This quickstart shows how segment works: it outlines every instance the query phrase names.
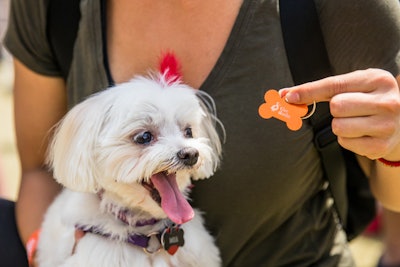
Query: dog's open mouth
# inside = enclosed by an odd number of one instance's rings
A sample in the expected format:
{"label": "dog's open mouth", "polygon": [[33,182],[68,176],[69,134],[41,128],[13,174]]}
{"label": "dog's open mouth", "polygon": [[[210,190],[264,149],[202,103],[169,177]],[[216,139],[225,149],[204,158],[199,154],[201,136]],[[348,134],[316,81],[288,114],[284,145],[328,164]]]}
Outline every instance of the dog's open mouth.
{"label": "dog's open mouth", "polygon": [[143,187],[149,191],[151,196],[153,200],[160,204],[161,207],[169,218],[175,223],[180,224],[184,223],[192,219],[194,215],[194,211],[188,202],[185,197],[179,189],[176,179],[176,173],[172,173],[160,172],[152,175],[149,182],[142,182]]}
{"label": "dog's open mouth", "polygon": [[149,191],[151,196],[153,200],[159,204],[161,207],[161,197],[158,191],[154,186],[154,185],[151,180],[148,182],[144,181],[142,182],[142,186]]}

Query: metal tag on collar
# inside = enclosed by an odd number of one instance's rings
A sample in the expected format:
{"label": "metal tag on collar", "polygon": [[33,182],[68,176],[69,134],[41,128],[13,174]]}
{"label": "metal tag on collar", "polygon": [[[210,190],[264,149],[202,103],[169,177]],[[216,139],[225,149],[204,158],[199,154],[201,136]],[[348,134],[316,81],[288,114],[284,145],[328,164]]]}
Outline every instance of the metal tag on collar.
{"label": "metal tag on collar", "polygon": [[147,247],[145,247],[143,248],[145,252],[149,254],[153,254],[159,252],[161,249],[161,245],[159,239],[159,232],[153,232],[146,236],[150,239],[148,239]]}
{"label": "metal tag on collar", "polygon": [[161,236],[161,243],[163,247],[170,255],[174,255],[177,252],[178,248],[183,246],[184,244],[184,233],[183,229],[181,229],[179,225],[175,225],[167,228],[164,230]]}

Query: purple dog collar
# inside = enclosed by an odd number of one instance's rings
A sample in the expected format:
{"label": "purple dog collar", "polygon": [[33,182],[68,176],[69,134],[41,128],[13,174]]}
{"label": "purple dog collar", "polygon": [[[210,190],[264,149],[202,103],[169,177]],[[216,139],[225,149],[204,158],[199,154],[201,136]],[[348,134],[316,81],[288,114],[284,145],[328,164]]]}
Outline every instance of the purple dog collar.
{"label": "purple dog collar", "polygon": [[[184,231],[180,227],[180,225],[171,224],[159,232],[153,232],[147,235],[139,234],[135,233],[129,234],[124,242],[137,246],[142,247],[146,253],[156,253],[162,248],[172,255],[176,253],[177,250],[184,245]],[[135,214],[133,211],[125,208],[120,209],[115,205],[109,202],[106,206],[107,212],[111,214],[123,223],[127,225],[131,225],[137,227],[149,226],[154,225],[160,221],[160,220],[153,218],[145,220],[134,221]],[[115,240],[122,240],[119,237],[103,231],[100,227],[94,225],[76,224],[75,228],[84,232],[99,235],[105,238],[109,238]],[[97,194],[100,200],[103,198],[104,190],[100,190]]]}
{"label": "purple dog collar", "polygon": [[[158,252],[162,248],[168,252],[169,254],[174,255],[178,249],[184,245],[184,234],[183,229],[181,229],[179,225],[174,225],[165,228],[162,232],[154,232],[147,235],[138,234],[134,233],[129,235],[125,241],[130,244],[141,247],[147,253],[152,254]],[[118,237],[114,236],[110,233],[106,233],[96,226],[82,225],[76,225],[75,228],[84,232],[85,233],[89,233],[99,235],[105,238],[118,239]]]}

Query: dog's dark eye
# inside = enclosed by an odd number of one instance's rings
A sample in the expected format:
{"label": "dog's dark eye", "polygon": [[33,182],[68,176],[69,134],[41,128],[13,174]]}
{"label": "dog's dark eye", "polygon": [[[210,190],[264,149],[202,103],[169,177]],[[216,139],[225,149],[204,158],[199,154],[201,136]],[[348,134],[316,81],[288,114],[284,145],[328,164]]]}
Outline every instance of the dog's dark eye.
{"label": "dog's dark eye", "polygon": [[152,133],[147,131],[136,135],[133,137],[133,141],[138,144],[144,144],[144,145],[148,144],[154,139],[152,134],[150,134]]}
{"label": "dog's dark eye", "polygon": [[187,138],[193,138],[193,136],[192,129],[189,127],[185,129],[184,132],[184,136]]}

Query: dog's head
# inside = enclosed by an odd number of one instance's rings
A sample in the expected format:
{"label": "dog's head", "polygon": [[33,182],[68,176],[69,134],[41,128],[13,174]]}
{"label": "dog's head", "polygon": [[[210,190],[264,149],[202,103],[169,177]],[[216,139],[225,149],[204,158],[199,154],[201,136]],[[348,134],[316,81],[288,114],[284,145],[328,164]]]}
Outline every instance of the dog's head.
{"label": "dog's head", "polygon": [[218,119],[203,102],[203,94],[162,73],[148,77],[136,77],[130,81],[105,90],[91,97],[74,107],[61,122],[56,131],[49,151],[48,162],[57,181],[71,190],[96,193],[101,190],[106,195],[125,207],[139,208],[159,218],[167,216],[176,223],[182,223],[193,218],[193,211],[186,199],[187,189],[191,179],[201,179],[211,176],[219,164],[221,149],[219,136],[215,128]]}

